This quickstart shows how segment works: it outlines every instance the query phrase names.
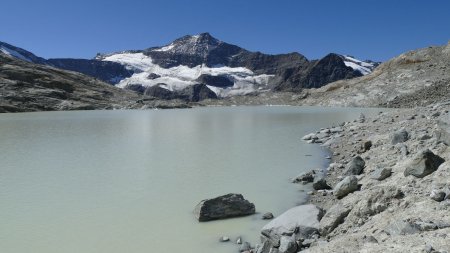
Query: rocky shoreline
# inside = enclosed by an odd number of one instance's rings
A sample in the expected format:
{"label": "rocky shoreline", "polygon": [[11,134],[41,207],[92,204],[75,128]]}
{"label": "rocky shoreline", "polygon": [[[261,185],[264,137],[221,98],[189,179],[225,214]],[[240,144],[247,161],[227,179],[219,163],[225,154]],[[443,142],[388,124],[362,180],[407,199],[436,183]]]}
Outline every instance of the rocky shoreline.
{"label": "rocky shoreline", "polygon": [[[325,181],[333,190],[321,189],[310,192],[311,196],[309,202],[321,208],[326,212],[319,225],[320,237],[304,252],[450,252],[450,244],[448,236],[450,232],[450,154],[448,134],[449,111],[450,107],[446,102],[425,107],[410,109],[399,109],[381,113],[371,118],[362,117],[354,122],[345,122],[340,125],[339,130],[333,132],[332,128],[325,129],[304,138],[311,143],[318,143],[328,148],[333,154],[329,167],[319,172],[326,174]],[[340,193],[343,185],[347,188],[344,194]],[[362,163],[357,164],[360,158]]]}

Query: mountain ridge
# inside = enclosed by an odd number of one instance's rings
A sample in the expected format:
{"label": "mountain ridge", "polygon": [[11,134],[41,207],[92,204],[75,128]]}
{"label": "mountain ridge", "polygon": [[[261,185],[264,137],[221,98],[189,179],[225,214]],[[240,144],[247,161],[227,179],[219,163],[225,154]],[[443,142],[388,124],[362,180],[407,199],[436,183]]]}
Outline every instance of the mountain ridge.
{"label": "mountain ridge", "polygon": [[[328,66],[314,68],[322,59],[310,61],[304,56],[297,52],[272,55],[259,52],[252,52],[235,45],[227,43],[215,38],[209,32],[195,35],[185,35],[164,46],[158,47],[151,47],[141,50],[127,50],[114,53],[100,54],[93,59],[78,59],[64,58],[44,59],[39,57],[35,63],[48,65],[89,75],[122,88],[139,85],[146,87],[163,83],[168,90],[183,89],[190,85],[197,85],[199,77],[206,74],[217,75],[217,73],[204,73],[203,65],[207,71],[218,72],[234,83],[234,87],[217,87],[208,83],[208,88],[214,91],[218,96],[243,95],[253,92],[268,90],[297,92],[305,88],[320,87],[329,82],[339,80],[343,78],[353,78],[364,74],[351,66],[341,64],[346,62],[344,56],[331,62],[327,62]],[[149,69],[136,67],[136,65],[161,70],[157,73],[147,73],[161,76],[160,80],[148,81],[140,76]],[[139,56],[142,61],[138,64],[115,59],[117,55],[132,56]],[[175,71],[182,66],[187,66],[190,72],[195,73],[188,77],[176,75]],[[225,67],[229,68],[230,72],[226,72]]]}

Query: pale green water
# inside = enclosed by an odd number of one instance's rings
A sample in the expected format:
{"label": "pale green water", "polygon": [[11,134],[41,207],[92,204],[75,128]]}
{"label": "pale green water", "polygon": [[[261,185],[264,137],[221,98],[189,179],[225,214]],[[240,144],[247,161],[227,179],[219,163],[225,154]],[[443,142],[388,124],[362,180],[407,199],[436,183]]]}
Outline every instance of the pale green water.
{"label": "pale green water", "polygon": [[276,215],[301,202],[305,196],[302,186],[289,183],[289,179],[305,170],[324,165],[324,152],[316,145],[309,145],[300,141],[301,136],[321,127],[357,118],[362,110],[303,107],[231,107],[225,108],[203,108],[186,110],[49,112],[0,115],[0,253],[82,253],[217,252],[235,252],[236,245],[219,243],[218,238],[225,234],[233,239],[239,235],[253,242],[257,240],[260,228],[265,224],[259,214],[249,217],[204,223],[197,223],[191,211],[200,200],[232,192],[241,193],[256,205],[257,212],[271,211]]}

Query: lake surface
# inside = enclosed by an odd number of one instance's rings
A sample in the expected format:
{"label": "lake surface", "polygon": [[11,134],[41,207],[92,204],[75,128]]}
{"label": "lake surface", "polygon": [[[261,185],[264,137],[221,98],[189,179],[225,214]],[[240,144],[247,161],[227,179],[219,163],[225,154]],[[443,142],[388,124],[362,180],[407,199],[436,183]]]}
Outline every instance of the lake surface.
{"label": "lake surface", "polygon": [[[124,253],[174,252],[193,253],[204,252],[227,253],[236,251],[236,246],[231,243],[219,243],[218,238],[225,234],[233,240],[242,234],[244,240],[256,242],[261,228],[266,222],[260,219],[262,213],[270,211],[277,215],[290,208],[303,202],[309,187],[290,183],[289,179],[308,169],[326,166],[325,151],[317,145],[306,144],[300,140],[303,135],[318,129],[358,118],[361,111],[375,113],[377,110],[319,108],[315,107],[224,107],[181,110],[48,112],[13,114],[0,114],[0,253]],[[191,212],[200,200],[227,193],[239,193],[255,204],[258,214],[248,217],[203,223],[198,223]]]}

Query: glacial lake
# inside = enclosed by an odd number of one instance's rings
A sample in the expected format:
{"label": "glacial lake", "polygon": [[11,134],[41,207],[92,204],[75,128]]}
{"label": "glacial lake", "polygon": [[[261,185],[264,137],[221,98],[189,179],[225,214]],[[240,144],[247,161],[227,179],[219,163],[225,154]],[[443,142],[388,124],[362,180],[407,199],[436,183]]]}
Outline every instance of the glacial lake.
{"label": "glacial lake", "polygon": [[[303,202],[310,187],[289,183],[291,178],[308,169],[326,166],[326,150],[317,145],[306,144],[300,140],[302,136],[315,130],[358,118],[361,112],[368,114],[377,113],[377,109],[350,109],[310,107],[225,107],[176,110],[89,111],[0,114],[0,252],[5,253],[129,253],[170,252],[196,253],[203,252],[228,253],[238,251],[234,243],[219,243],[219,238],[224,235],[234,240],[241,235],[244,241],[258,242],[260,228],[268,222],[261,220],[262,213],[270,211],[277,215]],[[192,212],[199,200],[218,196],[227,193],[241,193],[256,206],[257,214],[247,217],[202,223],[196,221]]]}

